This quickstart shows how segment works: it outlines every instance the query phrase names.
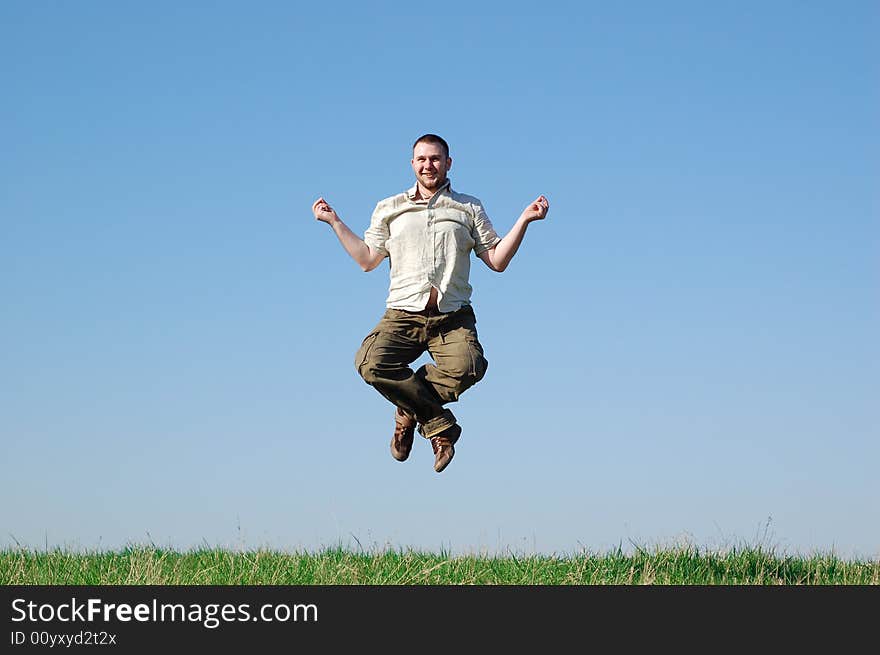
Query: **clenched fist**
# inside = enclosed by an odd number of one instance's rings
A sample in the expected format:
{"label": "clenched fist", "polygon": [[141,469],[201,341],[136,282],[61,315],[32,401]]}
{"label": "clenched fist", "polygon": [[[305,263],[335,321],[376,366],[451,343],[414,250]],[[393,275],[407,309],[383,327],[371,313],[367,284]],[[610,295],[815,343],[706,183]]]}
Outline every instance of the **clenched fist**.
{"label": "clenched fist", "polygon": [[541,195],[525,209],[520,217],[528,222],[544,219],[549,211],[549,202],[545,196]]}
{"label": "clenched fist", "polygon": [[312,210],[316,220],[331,224],[340,220],[334,209],[327,203],[323,197],[319,197],[312,205]]}

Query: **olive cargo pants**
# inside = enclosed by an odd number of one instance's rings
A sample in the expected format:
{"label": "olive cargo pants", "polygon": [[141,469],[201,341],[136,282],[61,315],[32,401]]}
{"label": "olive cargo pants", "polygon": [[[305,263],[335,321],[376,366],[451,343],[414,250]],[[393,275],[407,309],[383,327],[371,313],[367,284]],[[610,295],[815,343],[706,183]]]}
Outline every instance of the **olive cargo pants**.
{"label": "olive cargo pants", "polygon": [[[477,336],[475,315],[471,307],[467,304],[457,311],[444,314],[433,312],[411,312],[388,308],[378,324],[363,341],[355,357],[355,365],[362,378],[391,402],[419,422],[419,431],[425,438],[431,438],[455,424],[456,420],[451,411],[443,408],[444,404],[457,401],[460,394],[483,378],[488,366]],[[435,363],[424,365],[414,372],[409,366],[427,350]]]}

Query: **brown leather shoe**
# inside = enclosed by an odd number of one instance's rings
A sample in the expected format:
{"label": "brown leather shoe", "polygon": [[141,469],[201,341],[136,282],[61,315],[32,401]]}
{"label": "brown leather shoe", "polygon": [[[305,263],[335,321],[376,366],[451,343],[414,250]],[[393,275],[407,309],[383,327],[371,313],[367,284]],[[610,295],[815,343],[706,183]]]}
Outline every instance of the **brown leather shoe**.
{"label": "brown leather shoe", "polygon": [[441,433],[431,438],[430,439],[435,458],[434,469],[438,473],[443,471],[451,461],[455,454],[454,445],[458,439],[462,431],[460,426],[456,424]]}
{"label": "brown leather shoe", "polygon": [[395,428],[390,447],[392,456],[399,461],[405,461],[408,457],[412,449],[416,424],[416,420],[403,414],[398,407],[395,416]]}

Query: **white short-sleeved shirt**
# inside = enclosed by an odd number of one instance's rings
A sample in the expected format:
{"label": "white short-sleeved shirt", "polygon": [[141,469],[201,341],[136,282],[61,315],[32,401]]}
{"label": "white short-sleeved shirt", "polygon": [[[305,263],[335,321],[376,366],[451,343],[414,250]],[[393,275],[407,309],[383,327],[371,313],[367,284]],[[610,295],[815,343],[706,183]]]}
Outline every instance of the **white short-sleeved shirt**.
{"label": "white short-sleeved shirt", "polygon": [[479,254],[495,246],[501,239],[496,232],[481,203],[477,198],[452,191],[449,180],[428,200],[416,199],[417,184],[405,192],[379,201],[363,238],[366,244],[390,258],[390,287],[386,304],[388,308],[416,311],[424,309],[433,286],[438,289],[438,310],[444,313],[454,311],[470,303],[472,288],[469,283],[470,253]]}

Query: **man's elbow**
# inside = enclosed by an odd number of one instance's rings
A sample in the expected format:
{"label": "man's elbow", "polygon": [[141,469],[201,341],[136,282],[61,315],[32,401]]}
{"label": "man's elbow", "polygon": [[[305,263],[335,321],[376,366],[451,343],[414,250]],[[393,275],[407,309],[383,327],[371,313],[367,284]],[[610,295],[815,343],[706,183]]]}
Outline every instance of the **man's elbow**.
{"label": "man's elbow", "polygon": [[506,264],[502,265],[494,260],[492,256],[493,253],[491,251],[487,251],[479,256],[484,263],[491,271],[500,273],[504,271],[506,267]]}
{"label": "man's elbow", "polygon": [[362,261],[358,262],[361,269],[365,272],[369,272],[377,268],[381,263],[384,259],[384,256],[376,256],[366,261]]}

